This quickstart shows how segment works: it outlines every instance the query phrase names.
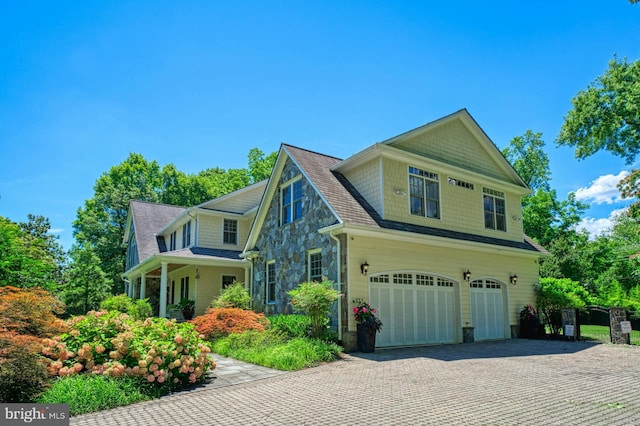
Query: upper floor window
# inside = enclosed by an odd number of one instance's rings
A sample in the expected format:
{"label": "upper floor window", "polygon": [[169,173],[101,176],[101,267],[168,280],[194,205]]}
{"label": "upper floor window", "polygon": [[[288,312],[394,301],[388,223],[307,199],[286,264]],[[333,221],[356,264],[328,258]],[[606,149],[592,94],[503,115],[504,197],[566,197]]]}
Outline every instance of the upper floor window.
{"label": "upper floor window", "polygon": [[134,233],[130,238],[127,251],[126,266],[127,270],[139,263],[138,259],[137,244]]}
{"label": "upper floor window", "polygon": [[430,172],[413,167],[409,167],[409,182],[410,204],[410,210],[411,214],[440,219],[439,183],[439,178],[438,174]]}
{"label": "upper floor window", "polygon": [[506,231],[506,220],[505,197],[503,192],[498,191],[486,188],[483,188],[484,221],[486,229],[491,229],[495,230]]}
{"label": "upper floor window", "polygon": [[182,232],[182,248],[190,247],[191,243],[191,221],[190,221],[183,225]]}
{"label": "upper floor window", "polygon": [[170,236],[170,243],[169,250],[172,251],[176,249],[176,231],[174,231]]}
{"label": "upper floor window", "polygon": [[281,188],[281,225],[287,224],[301,218],[302,216],[302,178],[295,181]]}
{"label": "upper floor window", "polygon": [[223,230],[223,244],[237,244],[237,240],[238,224],[237,220],[224,219]]}
{"label": "upper floor window", "polygon": [[269,261],[266,266],[266,281],[265,298],[265,302],[269,304],[276,302],[275,291],[276,282],[275,269],[275,261]]}
{"label": "upper floor window", "polygon": [[320,249],[308,252],[307,260],[308,282],[322,282],[322,255]]}

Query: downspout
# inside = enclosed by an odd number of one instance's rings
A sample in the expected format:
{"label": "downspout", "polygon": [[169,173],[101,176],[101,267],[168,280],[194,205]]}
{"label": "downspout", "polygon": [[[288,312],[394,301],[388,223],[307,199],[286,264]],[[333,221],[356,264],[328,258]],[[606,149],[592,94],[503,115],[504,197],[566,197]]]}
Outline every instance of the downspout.
{"label": "downspout", "polygon": [[[337,271],[337,279],[340,293],[342,289],[341,274],[341,265],[340,240],[336,237],[330,231],[329,236],[336,241],[337,253],[337,262],[338,266]],[[338,338],[341,342],[342,338],[342,295],[338,300]]]}

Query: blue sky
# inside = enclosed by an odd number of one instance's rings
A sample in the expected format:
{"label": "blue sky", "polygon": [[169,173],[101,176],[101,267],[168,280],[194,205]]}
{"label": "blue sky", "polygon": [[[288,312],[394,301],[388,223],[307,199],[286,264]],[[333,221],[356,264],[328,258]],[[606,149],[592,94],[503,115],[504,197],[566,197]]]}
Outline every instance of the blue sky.
{"label": "blue sky", "polygon": [[92,197],[95,179],[134,152],[192,174],[210,167],[246,168],[248,151],[255,146],[270,154],[283,142],[344,158],[366,147],[466,107],[498,147],[504,148],[514,136],[522,135],[528,129],[542,133],[551,162],[553,186],[563,198],[571,191],[592,205],[583,223],[594,232],[606,228],[611,212],[630,204],[619,199],[614,183],[633,167],[605,152],[583,161],[574,160],[573,150],[553,144],[573,96],[604,71],[613,55],[640,60],[640,5],[632,6],[625,0],[597,1],[490,2],[364,1],[338,2],[184,1],[7,1],[0,4],[0,216],[20,222],[30,213],[47,216],[65,249],[72,245],[72,222],[85,200]]}

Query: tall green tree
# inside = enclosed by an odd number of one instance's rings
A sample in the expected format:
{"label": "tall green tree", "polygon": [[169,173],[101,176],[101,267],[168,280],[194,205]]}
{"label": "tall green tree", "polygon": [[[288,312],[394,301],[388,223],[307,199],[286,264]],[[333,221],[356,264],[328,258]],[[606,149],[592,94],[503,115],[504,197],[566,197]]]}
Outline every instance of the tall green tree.
{"label": "tall green tree", "polygon": [[29,222],[20,224],[15,223],[6,218],[0,216],[0,285],[5,286],[9,285],[22,288],[31,287],[41,287],[48,290],[54,291],[59,287],[61,280],[61,272],[63,258],[62,251],[55,238],[49,234],[50,228],[48,219],[38,216],[29,215]]}
{"label": "tall green tree", "polygon": [[62,294],[62,297],[66,305],[66,311],[68,314],[79,315],[85,314],[90,310],[96,310],[100,307],[100,303],[105,299],[111,295],[112,283],[100,266],[100,260],[91,247],[87,245],[83,247],[75,246],[70,250],[71,264],[66,274],[67,278]]}
{"label": "tall green tree", "polygon": [[573,108],[568,112],[557,139],[557,144],[575,147],[576,158],[585,158],[601,150],[605,150],[625,159],[628,164],[632,163],[640,150],[640,61],[627,62],[626,58],[620,59],[614,56],[604,74],[598,77],[584,90],[579,92],[572,100]]}

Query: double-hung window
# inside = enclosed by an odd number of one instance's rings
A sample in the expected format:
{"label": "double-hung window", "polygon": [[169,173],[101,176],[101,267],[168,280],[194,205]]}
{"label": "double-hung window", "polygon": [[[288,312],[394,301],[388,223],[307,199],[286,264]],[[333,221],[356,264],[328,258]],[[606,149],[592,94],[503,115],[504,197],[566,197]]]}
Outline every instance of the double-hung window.
{"label": "double-hung window", "polygon": [[308,252],[307,259],[307,264],[308,276],[307,278],[309,282],[322,282],[322,254],[319,249]]}
{"label": "double-hung window", "polygon": [[440,217],[439,182],[438,174],[427,171],[414,167],[409,167],[409,182],[410,204],[410,214],[439,219]]}
{"label": "double-hung window", "polygon": [[302,217],[302,178],[295,181],[281,188],[281,226],[292,222]]}
{"label": "double-hung window", "polygon": [[224,219],[223,230],[223,244],[237,244],[237,240],[238,224],[237,220]]}
{"label": "double-hung window", "polygon": [[276,302],[275,291],[276,284],[275,267],[275,261],[269,261],[266,265],[266,277],[265,300],[266,304],[272,304]]}
{"label": "double-hung window", "polygon": [[490,229],[502,231],[506,231],[506,220],[505,197],[503,192],[486,188],[483,188],[484,221],[486,229]]}

